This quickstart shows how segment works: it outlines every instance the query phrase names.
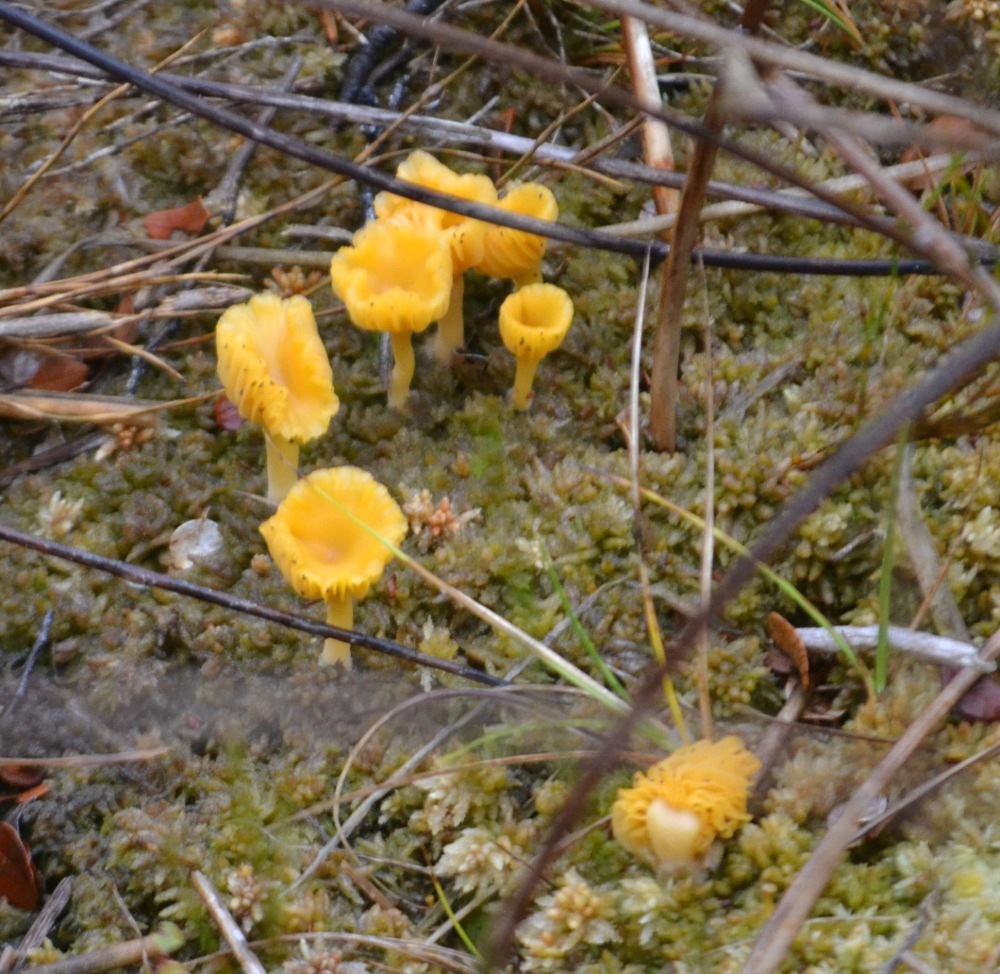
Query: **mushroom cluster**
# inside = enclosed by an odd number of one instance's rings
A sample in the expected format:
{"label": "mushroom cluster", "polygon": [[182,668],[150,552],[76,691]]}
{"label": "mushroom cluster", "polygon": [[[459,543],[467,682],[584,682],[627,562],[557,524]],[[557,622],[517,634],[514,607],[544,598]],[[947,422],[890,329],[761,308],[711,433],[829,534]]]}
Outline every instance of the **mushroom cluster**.
{"label": "mushroom cluster", "polygon": [[[323,435],[339,408],[330,365],[309,301],[300,294],[286,299],[265,292],[224,311],[216,326],[217,371],[226,393],[244,419],[261,425],[265,432],[269,498],[278,509],[260,528],[273,560],[299,596],[326,602],[328,623],[347,631],[352,627],[354,599],[362,599],[392,557],[408,529],[406,517],[384,487],[354,467],[318,470],[298,480],[299,444]],[[384,192],[375,199],[375,217],[330,259],[331,284],[356,326],[389,334],[395,362],[387,396],[391,407],[404,407],[414,372],[412,337],[438,322],[434,351],[441,363],[450,363],[455,350],[463,345],[463,274],[472,269],[514,282],[515,290],[500,307],[500,331],[505,346],[518,358],[513,400],[516,409],[526,408],[537,363],[560,344],[571,322],[574,305],[564,290],[541,281],[541,263],[547,241],[543,236],[486,223]],[[425,152],[416,151],[397,168],[398,179],[462,199],[553,222],[559,213],[551,190],[533,182],[514,186],[501,198],[488,176],[456,173]],[[320,661],[350,666],[350,644],[328,638]]]}
{"label": "mushroom cluster", "polygon": [[[512,280],[519,290],[541,285],[541,262],[547,240],[542,236],[487,223],[384,192],[375,199],[376,218],[357,231],[351,245],[341,248],[331,260],[331,285],[356,326],[389,333],[395,360],[387,394],[390,406],[404,407],[415,369],[410,337],[437,321],[434,355],[443,364],[450,363],[454,352],[464,344],[463,294],[465,272],[474,269],[491,276]],[[397,168],[398,179],[464,200],[494,206],[508,212],[555,222],[559,210],[554,196],[548,188],[535,182],[515,185],[501,199],[491,181],[484,175],[458,174],[424,151],[415,151]],[[510,320],[531,321],[523,327],[532,333],[544,331],[548,338],[509,338],[502,324],[505,345],[518,357],[518,377],[513,398],[516,408],[527,407],[532,377],[541,357],[561,342],[572,317],[572,303],[565,291],[546,284],[547,290],[521,299],[505,315]],[[559,318],[547,319],[550,312]]]}
{"label": "mushroom cluster", "polygon": [[653,866],[675,871],[696,869],[702,866],[714,841],[731,837],[741,825],[750,820],[747,805],[750,780],[760,767],[760,762],[737,736],[728,736],[716,742],[704,740],[682,747],[646,771],[637,773],[632,787],[620,790],[612,809],[612,829],[617,842]]}

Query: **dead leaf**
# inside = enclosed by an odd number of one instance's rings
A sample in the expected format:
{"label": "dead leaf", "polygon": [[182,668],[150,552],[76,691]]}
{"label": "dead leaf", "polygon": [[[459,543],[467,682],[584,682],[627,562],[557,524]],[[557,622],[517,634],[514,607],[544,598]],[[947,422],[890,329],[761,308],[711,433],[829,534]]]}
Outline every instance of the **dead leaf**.
{"label": "dead leaf", "polygon": [[29,912],[37,910],[43,885],[42,877],[32,860],[29,848],[22,840],[16,828],[8,822],[0,822],[0,898],[6,899],[11,905]]}
{"label": "dead leaf", "polygon": [[810,671],[808,654],[794,626],[777,612],[770,612],[766,624],[768,634],[778,649],[793,662],[799,675],[803,689],[808,689],[810,684]]}
{"label": "dead leaf", "polygon": [[[926,133],[941,139],[945,143],[953,140],[957,145],[983,134],[975,125],[960,117],[949,115],[941,115],[929,122],[925,128]],[[940,154],[951,154],[961,150],[942,147],[926,150],[915,144],[908,147],[901,156],[900,163],[906,163]],[[905,183],[913,190],[920,191],[931,189],[947,176],[947,173],[934,174],[929,171],[923,175],[914,177]],[[962,164],[962,171],[967,172],[982,164],[973,159]]]}
{"label": "dead leaf", "polygon": [[167,240],[176,229],[193,236],[201,232],[211,215],[200,195],[195,200],[184,206],[152,212],[143,217],[141,222],[149,237],[156,240]]}
{"label": "dead leaf", "polygon": [[25,765],[7,765],[0,768],[0,784],[18,791],[32,788],[40,783],[43,778],[43,772],[36,767]]}
{"label": "dead leaf", "polygon": [[[991,676],[984,676],[971,687],[952,708],[952,713],[965,720],[991,723],[1000,719],[1000,683]],[[942,685],[947,685],[959,670],[951,667],[943,667],[941,671]]]}
{"label": "dead leaf", "polygon": [[89,376],[89,368],[82,362],[70,356],[49,356],[43,359],[39,367],[27,384],[29,388],[48,391],[69,392],[82,386]]}

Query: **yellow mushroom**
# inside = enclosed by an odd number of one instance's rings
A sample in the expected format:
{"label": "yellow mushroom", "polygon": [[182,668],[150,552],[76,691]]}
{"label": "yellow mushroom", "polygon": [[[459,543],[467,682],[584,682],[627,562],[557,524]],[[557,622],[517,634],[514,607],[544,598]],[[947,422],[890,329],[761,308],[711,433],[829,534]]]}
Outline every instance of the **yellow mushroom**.
{"label": "yellow mushroom", "polygon": [[499,328],[504,345],[517,359],[513,398],[514,406],[520,410],[527,407],[534,376],[541,359],[561,344],[572,321],[573,305],[569,295],[562,289],[552,284],[532,284],[521,288],[507,297],[501,306],[499,314]]}
{"label": "yellow mushroom", "polygon": [[333,386],[331,367],[308,300],[299,295],[286,300],[266,292],[251,298],[247,303],[229,307],[216,325],[217,371],[226,393],[244,419],[263,425],[266,435],[269,500],[281,501],[297,478],[299,444],[323,435],[340,405]]}
{"label": "yellow mushroom", "polygon": [[[364,598],[394,554],[381,539],[395,546],[404,539],[408,526],[407,519],[386,488],[365,471],[349,466],[315,471],[295,485],[273,515],[259,527],[271,556],[292,588],[303,598],[325,600],[328,624],[350,630],[353,625],[353,600]],[[320,663],[351,666],[350,645],[342,640],[326,639]]]}
{"label": "yellow mushroom", "polygon": [[415,367],[411,336],[422,331],[445,314],[449,303],[452,284],[452,266],[449,246],[441,234],[419,224],[377,220],[368,224],[355,234],[352,245],[340,249],[331,260],[331,281],[334,292],[345,304],[351,320],[359,327],[389,333],[395,362],[388,392],[389,405],[399,408],[405,404]]}
{"label": "yellow mushroom", "polygon": [[[480,272],[497,278],[512,279],[518,287],[541,281],[541,263],[547,241],[545,237],[491,224],[484,237],[484,256],[476,267]],[[540,183],[525,183],[513,186],[498,203],[499,208],[511,213],[534,217],[542,220],[555,221],[558,216],[558,204],[552,192]]]}
{"label": "yellow mushroom", "polygon": [[746,809],[750,780],[760,767],[760,762],[736,736],[728,736],[716,742],[702,741],[682,747],[644,773],[637,773],[632,787],[620,790],[612,809],[612,829],[615,837],[624,847],[653,866],[674,870],[699,868],[715,838],[728,838],[751,817]]}
{"label": "yellow mushroom", "polygon": [[[464,319],[463,314],[464,272],[480,263],[484,254],[484,238],[488,228],[486,223],[435,207],[417,203],[389,193],[380,193],[375,200],[375,212],[379,220],[409,220],[431,226],[444,236],[450,246],[453,268],[453,281],[449,307],[439,322],[433,345],[434,356],[443,364],[450,363],[453,352],[464,344]],[[412,153],[398,167],[396,175],[399,179],[465,200],[490,205],[497,204],[497,191],[488,176],[473,174],[458,174],[426,152],[419,150]]]}

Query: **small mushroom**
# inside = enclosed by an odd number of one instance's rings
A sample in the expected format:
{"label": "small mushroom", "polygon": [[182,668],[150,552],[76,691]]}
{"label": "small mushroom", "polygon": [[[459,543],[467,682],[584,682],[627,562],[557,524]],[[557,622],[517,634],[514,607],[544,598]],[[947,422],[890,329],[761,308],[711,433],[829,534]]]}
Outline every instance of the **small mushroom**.
{"label": "small mushroom", "polygon": [[532,284],[521,288],[507,297],[501,306],[499,314],[499,328],[504,345],[517,359],[515,379],[512,397],[515,408],[522,409],[527,407],[534,376],[541,359],[561,344],[572,321],[573,303],[566,291],[552,284]]}
{"label": "small mushroom", "polygon": [[[492,224],[484,236],[484,255],[476,270],[493,277],[511,279],[520,287],[541,281],[541,263],[547,241],[545,237]],[[558,205],[554,195],[546,186],[538,183],[524,183],[512,187],[497,205],[501,209],[511,213],[534,217],[542,220],[555,221],[558,216]]]}
{"label": "small mushroom", "polygon": [[667,758],[635,776],[633,787],[620,790],[612,809],[612,829],[615,837],[624,847],[653,866],[680,871],[700,868],[715,838],[728,838],[751,817],[746,809],[750,780],[760,767],[760,762],[737,736],[728,736],[716,742],[704,740],[680,748]]}
{"label": "small mushroom", "polygon": [[422,331],[445,314],[449,304],[452,285],[452,266],[449,245],[438,232],[418,224],[375,220],[356,232],[351,246],[343,247],[331,259],[331,281],[334,292],[345,304],[352,322],[359,327],[389,333],[395,362],[388,391],[389,404],[400,409],[406,402],[415,367],[411,336]]}
{"label": "small mushroom", "polygon": [[[375,200],[375,213],[380,220],[407,220],[424,224],[435,229],[445,237],[451,250],[453,278],[449,307],[439,322],[433,344],[434,355],[443,365],[451,362],[453,352],[464,344],[464,319],[463,314],[464,272],[478,264],[484,256],[484,239],[489,224],[456,213],[412,201],[387,193],[380,193]],[[419,150],[410,154],[398,168],[396,175],[399,179],[465,200],[490,205],[497,203],[497,191],[488,176],[473,174],[458,174],[426,152]]]}
{"label": "small mushroom", "polygon": [[[293,589],[304,599],[323,599],[327,606],[327,623],[345,629],[353,628],[353,601],[364,597],[394,555],[389,545],[398,545],[407,534],[407,519],[386,488],[361,469],[347,466],[315,471],[295,485],[273,515],[259,527],[272,558]],[[351,666],[350,644],[331,638],[325,641],[320,663]]]}
{"label": "small mushroom", "polygon": [[331,367],[308,300],[300,295],[284,300],[273,294],[258,294],[244,304],[230,306],[216,325],[217,371],[226,393],[244,419],[262,425],[266,433],[268,498],[279,502],[296,481],[299,445],[323,434],[340,406],[334,390]]}

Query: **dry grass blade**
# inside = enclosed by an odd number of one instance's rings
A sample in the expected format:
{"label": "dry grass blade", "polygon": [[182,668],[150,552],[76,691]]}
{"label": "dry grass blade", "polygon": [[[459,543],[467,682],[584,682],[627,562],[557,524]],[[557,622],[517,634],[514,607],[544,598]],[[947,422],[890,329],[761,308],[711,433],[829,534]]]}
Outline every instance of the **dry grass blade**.
{"label": "dry grass blade", "polygon": [[194,870],[191,876],[192,882],[210,915],[220,930],[244,974],[267,974],[264,967],[251,949],[242,930],[236,922],[217,891],[205,875],[200,870]]}
{"label": "dry grass blade", "polygon": [[77,422],[105,425],[120,423],[135,426],[148,426],[155,423],[157,414],[194,405],[213,397],[215,393],[166,402],[137,401],[133,399],[69,393],[19,393],[0,394],[0,416],[19,420]]}
{"label": "dry grass blade", "polygon": [[0,757],[0,768],[11,766],[24,766],[45,769],[65,769],[99,767],[124,763],[130,763],[157,759],[166,755],[171,751],[169,747],[156,748],[105,754],[68,755],[47,758],[17,757]]}

